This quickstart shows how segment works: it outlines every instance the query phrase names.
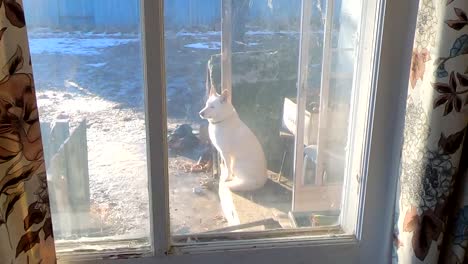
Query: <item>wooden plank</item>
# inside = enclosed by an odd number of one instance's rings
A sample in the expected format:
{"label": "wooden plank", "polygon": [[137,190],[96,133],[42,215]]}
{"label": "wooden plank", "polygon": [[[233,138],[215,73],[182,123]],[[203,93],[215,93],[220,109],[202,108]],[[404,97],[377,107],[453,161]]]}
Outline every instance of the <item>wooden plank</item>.
{"label": "wooden plank", "polygon": [[312,9],[312,1],[306,0],[302,0],[301,17],[300,40],[298,71],[298,75],[297,96],[296,101],[297,105],[295,142],[294,163],[294,183],[292,203],[292,210],[295,211],[296,201],[296,196],[297,190],[296,186],[299,186],[303,180],[304,137],[303,136],[305,128],[305,122],[304,118],[306,106],[306,89],[308,77],[309,53],[310,40],[311,36],[310,20]]}
{"label": "wooden plank", "polygon": [[[232,95],[232,0],[222,0],[221,19],[221,76],[222,90],[226,89]],[[231,100],[232,96],[228,98]]]}
{"label": "wooden plank", "polygon": [[86,127],[86,120],[83,120],[73,131],[70,136],[66,141],[64,145],[64,153],[66,158],[67,170],[67,178],[69,190],[70,190],[69,195],[71,202],[71,206],[78,211],[88,211],[90,202],[89,181],[88,158]]}
{"label": "wooden plank", "polygon": [[169,1],[155,0],[141,0],[142,32],[142,41],[144,73],[145,109],[145,113],[148,179],[150,202],[149,206],[150,210],[150,241],[152,241],[153,252],[156,257],[165,256],[170,247],[169,198],[169,185],[167,133],[166,88],[166,78],[164,44],[164,3]]}
{"label": "wooden plank", "polygon": [[88,164],[87,135],[86,137],[86,120],[83,120],[73,131],[68,139],[64,142],[64,153],[66,161],[67,180],[68,188],[68,198],[69,196],[71,210],[73,214],[73,228],[76,233],[81,234],[84,230],[85,234],[88,226],[90,205],[90,194]]}
{"label": "wooden plank", "polygon": [[44,158],[46,164],[46,168],[48,168],[50,165],[50,159],[52,155],[52,153],[50,151],[50,141],[51,127],[49,122],[41,122],[40,124],[41,136],[43,148]]}
{"label": "wooden plank", "polygon": [[49,143],[50,151],[53,155],[58,152],[59,149],[65,141],[69,136],[69,121],[66,119],[61,119],[54,122],[50,133],[50,139]]}
{"label": "wooden plank", "polygon": [[64,148],[60,148],[52,157],[47,172],[50,178],[49,185],[49,192],[51,204],[51,209],[54,214],[54,232],[56,236],[65,237],[70,236],[72,232],[73,221],[72,212],[70,204],[69,191],[69,186],[67,182],[67,160],[64,152]]}
{"label": "wooden plank", "polygon": [[325,172],[324,151],[326,147],[327,135],[328,111],[330,82],[331,60],[331,46],[332,36],[334,0],[328,0],[327,2],[326,17],[324,23],[324,36],[323,47],[322,66],[321,79],[320,100],[318,133],[317,146],[317,160],[315,184],[319,186],[323,184],[323,179]]}
{"label": "wooden plank", "polygon": [[50,190],[52,210],[56,213],[56,220],[55,222],[58,226],[57,230],[60,235],[66,237],[86,230],[89,219],[88,215],[90,204],[87,143],[86,134],[86,122],[84,119],[69,135],[69,123],[65,119],[55,122],[51,132],[49,148],[51,157],[48,168],[48,172],[51,186]]}
{"label": "wooden plank", "polygon": [[[221,91],[226,90],[230,92],[229,101],[232,97],[232,0],[222,0],[221,13]],[[222,175],[223,168],[216,172],[220,175],[220,181],[218,193],[221,205],[224,215],[230,226],[240,224],[239,216],[235,208],[232,193],[227,186],[223,183]],[[214,161],[217,160],[213,167],[220,165],[220,161],[219,156],[215,154]]]}

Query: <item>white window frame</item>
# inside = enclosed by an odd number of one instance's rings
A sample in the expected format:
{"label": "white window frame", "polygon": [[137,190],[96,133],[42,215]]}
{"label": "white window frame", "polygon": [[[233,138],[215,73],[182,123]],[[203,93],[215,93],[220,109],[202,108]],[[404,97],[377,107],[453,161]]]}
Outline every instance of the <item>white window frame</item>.
{"label": "white window frame", "polygon": [[[368,147],[367,154],[362,165],[366,170],[359,173],[356,181],[351,180],[347,183],[350,187],[347,191],[360,191],[359,200],[353,199],[344,202],[343,217],[353,217],[359,220],[357,224],[345,224],[342,229],[358,235],[338,236],[301,237],[202,243],[187,245],[172,245],[170,237],[169,208],[168,161],[166,137],[167,128],[165,87],[164,20],[163,0],[141,0],[142,28],[144,59],[146,116],[151,222],[151,231],[152,253],[139,255],[135,258],[117,254],[110,258],[97,259],[91,255],[75,258],[71,255],[60,257],[58,262],[75,263],[103,264],[164,263],[178,264],[193,263],[292,263],[391,263],[391,229],[393,225],[393,212],[403,127],[407,85],[409,76],[413,37],[419,1],[397,0],[376,0],[374,4],[379,4],[377,14],[379,27],[376,42],[380,43],[374,57],[369,52],[367,60],[375,62],[373,72],[362,72],[357,64],[357,74],[368,75],[368,80],[360,84],[377,87],[367,100],[373,108],[372,122],[368,122],[368,133],[364,135]],[[373,28],[362,28],[361,33],[373,32]],[[359,211],[347,209],[362,203]],[[373,48],[363,46],[362,49]]]}

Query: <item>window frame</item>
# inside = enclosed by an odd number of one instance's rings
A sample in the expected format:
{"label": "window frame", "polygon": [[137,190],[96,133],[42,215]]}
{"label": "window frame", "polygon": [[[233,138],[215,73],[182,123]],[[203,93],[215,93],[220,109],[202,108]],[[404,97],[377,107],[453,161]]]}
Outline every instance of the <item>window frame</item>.
{"label": "window frame", "polygon": [[[376,88],[370,99],[370,104],[374,106],[373,117],[368,124],[370,133],[366,135],[369,148],[364,158],[367,171],[358,180],[362,205],[361,210],[357,212],[358,223],[355,232],[357,236],[339,236],[303,237],[204,243],[192,245],[172,245],[170,237],[169,208],[168,160],[166,136],[167,129],[166,108],[166,92],[164,40],[164,0],[141,0],[142,39],[144,64],[145,102],[146,117],[150,204],[152,254],[147,256],[117,255],[96,259],[96,255],[87,255],[80,259],[68,256],[60,257],[59,261],[78,263],[128,264],[137,263],[165,263],[178,264],[203,262],[208,263],[221,262],[226,263],[307,263],[313,260],[318,263],[365,263],[369,260],[383,260],[378,263],[390,262],[394,205],[404,122],[404,115],[413,39],[419,1],[395,0],[389,1],[381,0],[378,12],[377,48],[373,59],[375,67],[368,82]],[[399,51],[400,56],[395,56],[395,51]]]}

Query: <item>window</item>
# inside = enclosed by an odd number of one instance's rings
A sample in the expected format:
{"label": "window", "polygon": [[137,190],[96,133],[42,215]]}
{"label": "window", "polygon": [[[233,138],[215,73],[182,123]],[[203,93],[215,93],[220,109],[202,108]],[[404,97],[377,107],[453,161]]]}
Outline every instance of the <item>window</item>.
{"label": "window", "polygon": [[[138,1],[130,1],[128,5],[113,5],[109,2],[59,1],[53,5],[51,1],[24,1],[28,22],[29,40],[35,76],[35,81],[45,152],[55,239],[59,251],[87,245],[98,246],[108,239],[119,239],[121,248],[149,247],[149,201],[147,181],[146,141],[144,103],[142,48],[139,19],[140,6]],[[109,10],[105,19],[111,20],[122,19],[113,23],[115,27],[102,28],[98,14],[101,9]],[[125,11],[125,19],[118,14]]]}
{"label": "window", "polygon": [[[329,1],[326,7],[319,1],[294,2],[277,1],[272,3],[244,1],[223,1],[219,7],[221,15],[221,32],[207,28],[204,21],[196,21],[188,27],[172,15],[177,2],[169,2],[165,10],[165,39],[169,161],[170,221],[174,242],[182,243],[193,240],[213,240],[217,236],[230,239],[234,231],[236,237],[262,238],[261,234],[248,232],[266,231],[287,233],[299,228],[320,235],[351,234],[341,228],[340,221],[346,189],[344,182],[351,164],[346,160],[360,155],[359,151],[347,151],[348,132],[358,129],[350,113],[354,93],[369,94],[367,87],[353,91],[354,71],[359,47],[357,37],[361,8],[353,8],[347,3]],[[221,94],[226,89],[229,95],[225,99],[231,102],[236,111],[229,109],[234,115],[217,117],[224,105],[204,105],[212,91]],[[226,129],[220,139],[229,153],[223,153],[223,146],[211,143],[206,132],[212,127]],[[196,16],[198,10],[211,10],[207,1],[191,9],[179,10],[189,17]],[[241,120],[255,135],[245,138],[235,136],[247,132],[230,124]],[[224,180],[223,167],[228,167],[234,178]],[[255,13],[257,8],[271,13],[270,17]],[[256,182],[266,180],[264,186],[255,186]],[[255,139],[259,141],[260,151],[255,148]],[[251,169],[248,176],[243,176],[244,170]],[[364,110],[356,111],[358,115],[365,115]],[[247,188],[255,191],[238,192]],[[349,223],[357,220],[348,218]]]}
{"label": "window", "polygon": [[[47,165],[53,203],[54,228],[59,258],[104,263],[113,263],[119,257],[121,263],[151,263],[155,261],[181,263],[202,261],[289,262],[310,261],[360,263],[369,258],[384,258],[390,248],[387,242],[391,223],[392,179],[396,171],[403,104],[402,95],[408,75],[410,43],[415,5],[404,1],[312,1],[152,1],[148,0],[114,2],[59,1],[56,9],[46,9],[35,2],[25,0],[25,5],[42,124],[46,141]],[[221,87],[231,92],[226,102],[231,101],[241,119],[253,131],[264,151],[268,175],[265,186],[255,192],[239,193],[222,187],[223,158],[209,146],[206,124],[197,117],[212,88],[222,93]],[[118,28],[103,28],[100,33],[92,33],[82,25],[100,25],[98,10],[105,10],[107,21],[114,20]],[[210,20],[209,11],[202,9],[209,2],[222,13],[220,23],[211,21],[213,28],[196,27]],[[41,13],[56,12],[58,20],[41,24]],[[189,30],[177,24],[188,19],[198,21]],[[51,24],[70,26],[65,30],[51,30]],[[390,56],[398,49],[403,56]],[[204,12],[204,17],[189,17]],[[46,124],[54,123],[49,132]],[[281,16],[270,15],[276,10]]]}

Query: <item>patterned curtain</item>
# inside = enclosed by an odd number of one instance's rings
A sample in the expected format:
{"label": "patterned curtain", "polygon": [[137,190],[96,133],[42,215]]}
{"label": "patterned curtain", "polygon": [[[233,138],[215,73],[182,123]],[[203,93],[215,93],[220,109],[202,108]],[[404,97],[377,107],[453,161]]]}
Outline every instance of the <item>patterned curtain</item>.
{"label": "patterned curtain", "polygon": [[407,264],[418,263],[468,263],[465,250],[468,243],[468,193],[463,196],[463,192],[468,192],[468,180],[465,173],[468,160],[468,151],[466,141],[468,118],[468,0],[420,0],[415,39],[414,43],[406,109],[404,136],[395,215],[393,263]]}
{"label": "patterned curtain", "polygon": [[21,0],[0,0],[0,167],[0,263],[40,263],[44,264],[56,263],[54,243],[45,169],[33,78],[25,24],[25,20]]}

